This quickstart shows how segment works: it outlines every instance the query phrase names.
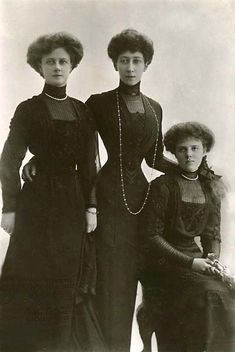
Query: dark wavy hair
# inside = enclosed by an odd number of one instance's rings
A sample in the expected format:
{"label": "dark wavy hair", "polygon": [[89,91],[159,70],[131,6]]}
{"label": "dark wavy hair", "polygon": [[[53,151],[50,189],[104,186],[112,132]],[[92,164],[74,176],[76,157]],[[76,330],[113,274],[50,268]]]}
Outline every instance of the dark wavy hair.
{"label": "dark wavy hair", "polygon": [[65,32],[58,32],[44,35],[36,39],[33,43],[29,45],[27,55],[27,63],[40,74],[40,65],[42,57],[50,53],[54,50],[58,48],[63,48],[69,54],[73,70],[79,64],[83,56],[83,47],[81,43],[77,38],[70,34]]}
{"label": "dark wavy hair", "polygon": [[206,126],[203,124],[197,122],[191,121],[190,122],[180,123],[173,126],[165,133],[164,138],[164,143],[166,150],[172,152],[170,153],[175,154],[176,144],[180,141],[186,138],[191,137],[201,140],[202,143],[207,153],[208,152],[209,152],[213,146],[215,141],[213,132]]}
{"label": "dark wavy hair", "polygon": [[134,52],[138,51],[142,53],[146,64],[150,64],[154,53],[154,49],[152,40],[145,35],[133,29],[126,29],[121,32],[113,37],[110,41],[107,49],[108,55],[112,60],[115,67],[119,56],[126,51]]}

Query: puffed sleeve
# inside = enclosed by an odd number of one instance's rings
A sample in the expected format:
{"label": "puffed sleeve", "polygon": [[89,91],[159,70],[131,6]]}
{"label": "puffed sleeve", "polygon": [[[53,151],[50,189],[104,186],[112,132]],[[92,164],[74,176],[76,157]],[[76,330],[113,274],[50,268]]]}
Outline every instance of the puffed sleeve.
{"label": "puffed sleeve", "polygon": [[170,223],[169,219],[169,215],[172,216],[174,215],[169,213],[169,208],[171,201],[172,203],[170,188],[166,181],[165,176],[162,176],[154,181],[152,187],[150,194],[149,200],[146,206],[141,223],[142,223],[142,227],[141,231],[146,239],[147,244],[159,263],[162,262],[170,262],[182,266],[187,267],[191,267],[193,260],[190,256],[188,256],[176,249],[166,240],[165,236],[166,230]]}
{"label": "puffed sleeve", "polygon": [[96,108],[96,102],[95,95],[91,95],[87,100],[85,103],[87,105],[94,115],[95,115],[97,109]]}
{"label": "puffed sleeve", "polygon": [[92,113],[89,108],[85,105],[86,125],[85,144],[85,148],[86,152],[84,154],[83,166],[81,172],[81,182],[83,186],[84,194],[85,198],[86,208],[93,207],[97,207],[96,192],[96,176],[100,169],[100,161],[98,149],[98,134],[96,128],[96,124]]}
{"label": "puffed sleeve", "polygon": [[208,253],[214,253],[219,259],[220,251],[220,247],[221,237],[220,233],[221,213],[221,204],[220,200],[215,197],[212,198],[214,199],[210,199],[209,206],[209,212],[206,226],[201,236],[201,243],[203,250],[203,256],[206,257]]}
{"label": "puffed sleeve", "polygon": [[[163,143],[162,126],[162,109],[160,105],[159,104],[155,105],[152,104],[152,105],[156,112],[159,120],[159,129],[158,136],[157,151],[155,163],[154,168],[159,171],[165,173],[175,173],[177,169],[177,164],[170,160],[165,157],[163,153],[164,147]],[[151,167],[153,166],[153,159],[155,148],[155,142],[145,156],[145,159],[148,166]]]}
{"label": "puffed sleeve", "polygon": [[10,124],[10,130],[2,152],[0,164],[0,176],[2,187],[3,209],[2,208],[3,213],[14,212],[16,208],[16,203],[18,194],[21,188],[21,184],[19,172],[21,165],[26,153],[28,145],[29,134],[30,126],[30,115],[28,106],[27,102],[22,102],[17,108],[13,117]]}

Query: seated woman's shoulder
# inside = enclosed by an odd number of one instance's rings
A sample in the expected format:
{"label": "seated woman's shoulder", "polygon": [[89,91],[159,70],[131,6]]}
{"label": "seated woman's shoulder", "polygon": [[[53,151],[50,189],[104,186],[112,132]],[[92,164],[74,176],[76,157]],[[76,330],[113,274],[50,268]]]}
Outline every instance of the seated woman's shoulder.
{"label": "seated woman's shoulder", "polygon": [[152,181],[151,188],[153,191],[155,190],[172,189],[170,188],[174,187],[175,181],[175,179],[173,175],[168,174],[164,174],[156,178]]}

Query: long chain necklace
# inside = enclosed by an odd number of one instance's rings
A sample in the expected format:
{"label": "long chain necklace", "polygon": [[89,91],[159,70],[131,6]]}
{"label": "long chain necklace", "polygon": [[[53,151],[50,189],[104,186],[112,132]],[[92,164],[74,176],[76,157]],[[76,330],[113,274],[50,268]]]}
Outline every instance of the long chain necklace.
{"label": "long chain necklace", "polygon": [[63,101],[67,99],[67,95],[63,98],[57,98],[52,96],[47,93],[44,94],[49,97],[50,97],[50,98],[55,100],[58,101]]}
{"label": "long chain necklace", "polygon": [[119,95],[118,90],[116,90],[116,94],[117,112],[118,116],[119,134],[119,153],[120,169],[120,173],[121,187],[124,204],[128,212],[133,215],[138,215],[144,208],[146,204],[149,194],[151,186],[153,171],[156,159],[157,151],[158,140],[159,124],[158,119],[156,113],[151,105],[147,99],[148,104],[152,111],[154,115],[157,125],[157,135],[155,145],[153,158],[152,169],[150,177],[150,182],[148,183],[148,187],[146,193],[143,203],[140,208],[136,211],[132,211],[128,205],[124,182],[123,164],[122,149],[123,151],[122,138],[122,134],[121,113],[120,108]]}

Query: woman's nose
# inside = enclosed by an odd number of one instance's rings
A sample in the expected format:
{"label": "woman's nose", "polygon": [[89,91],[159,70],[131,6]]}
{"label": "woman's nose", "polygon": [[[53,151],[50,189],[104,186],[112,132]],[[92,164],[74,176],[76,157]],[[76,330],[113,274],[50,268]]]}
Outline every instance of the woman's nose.
{"label": "woman's nose", "polygon": [[192,152],[189,148],[186,153],[187,158],[190,158],[192,156]]}
{"label": "woman's nose", "polygon": [[132,71],[131,72],[134,70],[134,66],[132,62],[130,61],[128,65],[128,71]]}
{"label": "woman's nose", "polygon": [[56,61],[55,64],[54,68],[57,70],[60,70],[61,68],[60,63]]}

